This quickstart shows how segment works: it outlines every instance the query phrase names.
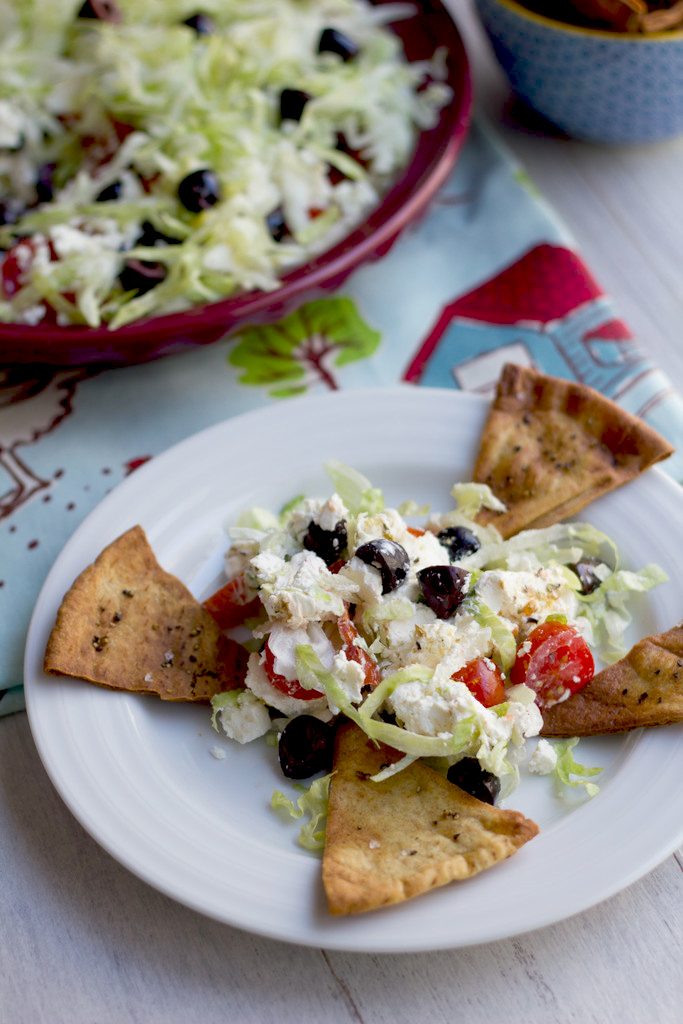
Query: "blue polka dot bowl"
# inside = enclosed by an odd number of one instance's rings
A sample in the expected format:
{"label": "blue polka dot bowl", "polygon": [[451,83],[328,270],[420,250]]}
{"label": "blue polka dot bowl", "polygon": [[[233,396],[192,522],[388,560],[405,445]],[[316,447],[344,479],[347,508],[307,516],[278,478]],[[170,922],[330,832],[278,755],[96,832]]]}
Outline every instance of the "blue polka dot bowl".
{"label": "blue polka dot bowl", "polygon": [[515,0],[475,0],[478,11],[498,59],[506,73],[515,92],[522,100],[568,135],[580,139],[613,143],[637,143],[665,139],[683,132],[683,31],[673,31],[644,36],[577,27],[532,12]]}

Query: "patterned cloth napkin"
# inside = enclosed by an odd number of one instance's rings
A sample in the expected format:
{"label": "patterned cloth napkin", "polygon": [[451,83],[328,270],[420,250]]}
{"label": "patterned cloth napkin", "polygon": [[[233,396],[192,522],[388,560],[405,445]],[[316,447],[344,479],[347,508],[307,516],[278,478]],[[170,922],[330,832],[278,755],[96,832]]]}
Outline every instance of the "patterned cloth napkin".
{"label": "patterned cloth napkin", "polygon": [[[572,241],[524,174],[481,122],[474,127],[455,170],[422,220],[408,229],[385,257],[356,271],[339,294],[305,304],[279,324],[249,328],[205,349],[138,367],[102,371],[92,368],[60,370],[0,368],[0,715],[23,709],[22,660],[26,629],[39,591],[53,561],[82,518],[125,476],[172,444],[213,423],[272,402],[281,402],[285,417],[287,396],[325,390],[410,381],[417,385],[461,388],[489,394],[505,361],[532,364],[555,375],[584,381],[639,415],[676,444],[683,439],[683,403],[664,375],[650,362],[574,250]],[[683,455],[675,455],[664,467],[678,479],[683,478]]]}

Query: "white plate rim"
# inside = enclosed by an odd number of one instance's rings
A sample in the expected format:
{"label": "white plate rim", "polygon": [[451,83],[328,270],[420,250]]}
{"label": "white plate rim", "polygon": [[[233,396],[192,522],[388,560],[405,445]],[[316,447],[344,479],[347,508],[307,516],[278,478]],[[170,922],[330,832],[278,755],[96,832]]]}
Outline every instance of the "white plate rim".
{"label": "white plate rim", "polygon": [[[448,936],[404,935],[394,927],[395,918],[386,917],[387,928],[368,927],[366,935],[347,919],[333,922],[337,927],[318,929],[309,926],[283,929],[282,924],[267,924],[213,903],[210,898],[198,899],[167,879],[160,879],[157,872],[124,842],[115,842],[108,836],[96,809],[82,804],[65,774],[45,721],[41,718],[40,662],[37,658],[36,638],[45,627],[47,613],[57,609],[46,605],[46,594],[68,555],[78,551],[81,537],[89,524],[103,520],[144,485],[151,484],[184,456],[227,435],[271,424],[284,430],[305,411],[309,417],[328,412],[333,402],[336,416],[341,417],[347,405],[358,412],[367,407],[388,412],[400,402],[413,414],[421,406],[433,413],[458,405],[458,412],[483,418],[488,402],[480,396],[442,388],[419,389],[407,384],[391,388],[360,388],[322,396],[309,396],[242,414],[200,431],[164,452],[119,485],[84,520],[60,554],[46,580],[34,610],[27,636],[25,667],[26,698],[30,725],[42,761],[55,787],[76,818],[107,851],[140,878],[176,900],[212,918],[264,936],[301,945],[361,952],[415,952],[474,945],[517,935],[566,919],[610,897],[653,869],[683,842],[683,821],[666,821],[663,834],[618,869],[611,880],[563,905],[523,914],[516,925],[476,927],[468,933],[454,929]],[[644,763],[654,766],[666,746],[667,769],[672,775],[683,766],[683,759],[678,754],[679,768],[675,768],[672,736],[678,727],[647,732],[641,744]],[[645,485],[663,500],[680,504],[680,487],[657,468],[629,486]],[[401,907],[379,912],[376,916],[400,913]],[[401,422],[407,423],[411,417],[406,413]],[[351,921],[371,920],[371,915]],[[284,422],[280,414],[286,408]]]}

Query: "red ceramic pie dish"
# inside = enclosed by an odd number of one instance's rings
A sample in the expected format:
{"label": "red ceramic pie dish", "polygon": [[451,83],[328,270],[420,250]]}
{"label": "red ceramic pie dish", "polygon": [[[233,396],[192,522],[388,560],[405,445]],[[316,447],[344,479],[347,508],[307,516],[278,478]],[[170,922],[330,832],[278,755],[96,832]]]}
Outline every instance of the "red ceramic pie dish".
{"label": "red ceramic pie dish", "polygon": [[438,46],[447,50],[447,81],[453,92],[453,100],[442,111],[435,127],[420,134],[410,163],[374,211],[340,243],[282,277],[282,285],[273,292],[253,291],[178,313],[141,320],[114,331],[106,328],[0,324],[0,359],[5,363],[44,363],[63,366],[96,363],[119,365],[141,362],[215,342],[241,324],[277,320],[302,302],[339,288],[357,266],[384,255],[407,226],[421,214],[451,171],[467,133],[472,103],[472,93],[468,61],[461,36],[441,0],[424,0],[416,5],[416,15],[392,26],[402,41],[408,60],[413,61],[430,58]]}

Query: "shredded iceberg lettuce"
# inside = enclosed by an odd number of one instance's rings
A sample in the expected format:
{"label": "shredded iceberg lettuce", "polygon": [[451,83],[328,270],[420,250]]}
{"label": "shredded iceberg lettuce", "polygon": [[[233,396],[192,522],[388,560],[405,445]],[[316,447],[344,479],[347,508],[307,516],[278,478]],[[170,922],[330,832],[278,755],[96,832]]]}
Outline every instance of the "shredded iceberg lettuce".
{"label": "shredded iceberg lettuce", "polygon": [[603,769],[599,767],[586,767],[575,760],[572,753],[579,741],[578,736],[562,741],[555,741],[554,748],[557,754],[557,764],[552,774],[558,786],[579,787],[584,787],[588,796],[593,797],[599,792],[599,786],[589,780],[601,773]]}
{"label": "shredded iceberg lettuce", "polygon": [[667,575],[657,564],[649,564],[639,571],[618,570],[607,577],[595,591],[587,595],[578,594],[581,605],[580,613],[591,623],[595,640],[603,649],[603,653],[608,660],[617,660],[627,652],[623,637],[632,619],[632,613],[627,605],[634,595],[644,593],[669,579]]}
{"label": "shredded iceberg lettuce", "polygon": [[356,514],[364,513],[373,514],[383,512],[385,505],[383,495],[380,489],[373,487],[368,478],[355,469],[335,460],[331,460],[325,463],[325,468],[338,494],[351,513]]}
{"label": "shredded iceberg lettuce", "polygon": [[298,785],[294,787],[302,792],[295,802],[291,800],[278,790],[274,791],[271,798],[271,808],[295,820],[299,820],[308,814],[309,820],[303,824],[299,832],[298,843],[304,848],[314,852],[321,852],[324,846],[326,821],[330,782],[332,777],[331,773],[313,781],[308,787]]}

